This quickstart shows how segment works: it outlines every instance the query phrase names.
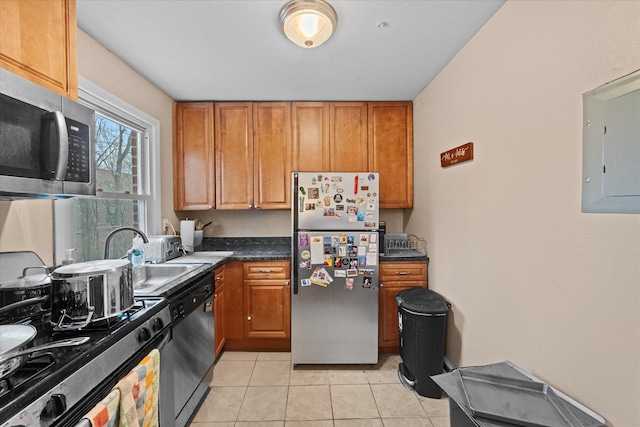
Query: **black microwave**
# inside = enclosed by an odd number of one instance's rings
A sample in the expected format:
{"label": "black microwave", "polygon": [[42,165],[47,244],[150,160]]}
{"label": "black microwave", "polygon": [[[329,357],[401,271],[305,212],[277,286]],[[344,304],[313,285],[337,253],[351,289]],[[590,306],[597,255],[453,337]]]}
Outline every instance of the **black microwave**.
{"label": "black microwave", "polygon": [[46,197],[53,198],[83,195],[95,195],[95,157],[94,150],[95,112],[89,108],[4,70],[0,70],[0,198],[6,199],[30,197]]}

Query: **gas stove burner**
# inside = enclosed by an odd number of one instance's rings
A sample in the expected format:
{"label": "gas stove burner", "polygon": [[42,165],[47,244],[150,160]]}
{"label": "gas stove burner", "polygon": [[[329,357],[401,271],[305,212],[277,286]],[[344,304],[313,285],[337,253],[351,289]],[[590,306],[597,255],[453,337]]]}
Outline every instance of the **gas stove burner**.
{"label": "gas stove burner", "polygon": [[[59,334],[74,335],[81,334],[86,331],[108,331],[116,328],[120,325],[126,323],[137,310],[133,307],[127,311],[111,317],[89,322],[87,325],[79,328],[71,328],[67,330],[63,329],[55,329],[54,334]],[[51,321],[50,325],[55,326]]]}
{"label": "gas stove burner", "polygon": [[26,361],[24,365],[9,377],[4,379],[0,380],[0,400],[5,395],[13,391],[19,391],[20,387],[24,384],[42,377],[46,376],[49,371],[49,369],[55,365],[55,356],[50,352],[35,357]]}
{"label": "gas stove burner", "polygon": [[[91,322],[81,328],[74,328],[67,330],[62,330],[56,329],[51,333],[57,336],[58,335],[76,335],[81,334],[87,331],[110,331],[123,325],[130,321],[132,316],[139,311],[145,309],[147,305],[144,300],[135,300],[133,306],[124,312],[111,317]],[[54,324],[49,321],[45,328],[48,329]]]}

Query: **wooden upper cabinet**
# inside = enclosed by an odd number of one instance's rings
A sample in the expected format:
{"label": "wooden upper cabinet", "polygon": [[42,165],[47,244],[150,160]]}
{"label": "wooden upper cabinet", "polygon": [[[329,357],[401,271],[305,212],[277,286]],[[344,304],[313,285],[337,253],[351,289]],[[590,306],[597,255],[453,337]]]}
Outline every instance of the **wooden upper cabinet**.
{"label": "wooden upper cabinet", "polygon": [[244,103],[215,103],[215,154],[216,176],[216,209],[250,209],[253,205],[253,125],[252,102]]}
{"label": "wooden upper cabinet", "polygon": [[368,118],[369,170],[380,174],[380,208],[411,208],[413,204],[413,151],[412,102],[370,102],[368,106]]}
{"label": "wooden upper cabinet", "polygon": [[292,161],[292,171],[303,172],[313,172],[330,170],[330,156],[329,137],[330,127],[329,102],[294,102],[292,105],[292,130],[293,134]]}
{"label": "wooden upper cabinet", "polygon": [[330,105],[330,170],[336,172],[368,172],[367,121],[367,102],[332,102]]}
{"label": "wooden upper cabinet", "polygon": [[[411,102],[222,102],[217,103],[186,103],[176,109],[174,170],[176,178],[174,196],[175,210],[210,209],[215,205],[215,209],[289,209],[291,205],[290,171],[380,172],[380,208],[409,208],[413,206],[413,127]],[[215,147],[215,169],[212,165],[211,144]]]}
{"label": "wooden upper cabinet", "polygon": [[76,100],[78,96],[76,41],[77,37],[76,12],[76,0],[0,0],[0,67],[60,94]]}
{"label": "wooden upper cabinet", "polygon": [[290,209],[291,133],[291,116],[290,103],[286,102],[248,103],[215,103],[216,198],[216,209]]}
{"label": "wooden upper cabinet", "polygon": [[253,207],[259,209],[290,209],[291,190],[291,104],[287,102],[253,103],[253,121],[254,125],[253,148],[253,186],[254,190]]}
{"label": "wooden upper cabinet", "polygon": [[213,103],[204,102],[202,103],[179,103],[174,105],[174,142],[173,149],[174,185],[174,210],[204,210],[213,209],[215,203],[214,160],[214,110]]}

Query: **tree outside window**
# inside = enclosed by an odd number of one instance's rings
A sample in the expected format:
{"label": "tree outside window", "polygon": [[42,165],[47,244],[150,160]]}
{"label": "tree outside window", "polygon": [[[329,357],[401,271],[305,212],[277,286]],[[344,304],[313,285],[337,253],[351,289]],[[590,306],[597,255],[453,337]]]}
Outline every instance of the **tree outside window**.
{"label": "tree outside window", "polygon": [[[104,243],[107,235],[114,229],[125,225],[139,228],[140,224],[139,218],[140,210],[144,208],[144,201],[136,198],[139,193],[139,154],[141,150],[142,132],[96,113],[96,142],[95,146],[96,164],[96,186],[99,196],[95,198],[77,198],[74,203],[74,209],[77,259],[81,261],[103,259]],[[110,254],[115,258],[124,256],[130,247],[134,236],[132,232],[123,232],[116,235],[111,242]]]}

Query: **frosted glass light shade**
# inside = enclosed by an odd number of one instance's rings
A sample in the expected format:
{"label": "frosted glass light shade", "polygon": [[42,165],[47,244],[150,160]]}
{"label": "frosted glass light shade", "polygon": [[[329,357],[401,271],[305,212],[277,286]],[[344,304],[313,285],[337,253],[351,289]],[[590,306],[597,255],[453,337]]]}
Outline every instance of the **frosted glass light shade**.
{"label": "frosted glass light shade", "polygon": [[292,0],[283,7],[280,13],[280,21],[284,34],[293,42],[299,46],[306,48],[311,48],[319,46],[330,38],[337,25],[337,15],[333,7],[323,0]]}

